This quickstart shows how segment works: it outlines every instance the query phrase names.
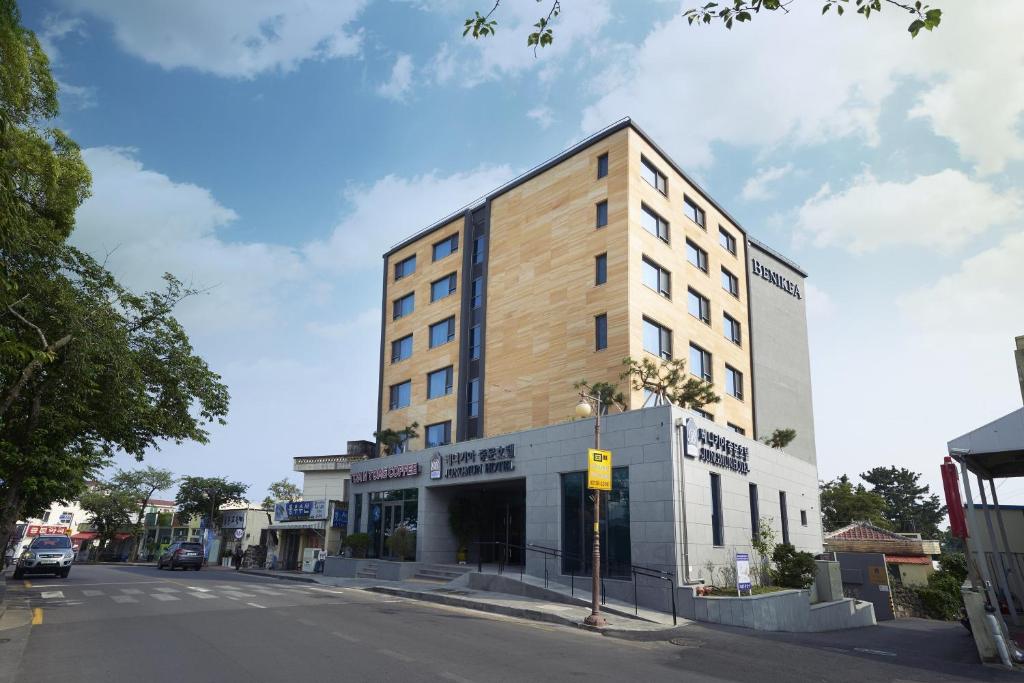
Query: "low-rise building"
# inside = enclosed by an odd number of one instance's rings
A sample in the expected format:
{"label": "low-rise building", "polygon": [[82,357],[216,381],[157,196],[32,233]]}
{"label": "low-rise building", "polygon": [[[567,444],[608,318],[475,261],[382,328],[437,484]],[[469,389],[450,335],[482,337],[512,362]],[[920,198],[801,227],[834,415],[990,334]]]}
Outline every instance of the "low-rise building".
{"label": "low-rise building", "polygon": [[824,551],[836,553],[880,553],[884,555],[884,561],[891,583],[910,587],[927,585],[929,576],[935,571],[932,557],[941,554],[940,542],[922,539],[920,534],[891,532],[861,520],[824,535]]}

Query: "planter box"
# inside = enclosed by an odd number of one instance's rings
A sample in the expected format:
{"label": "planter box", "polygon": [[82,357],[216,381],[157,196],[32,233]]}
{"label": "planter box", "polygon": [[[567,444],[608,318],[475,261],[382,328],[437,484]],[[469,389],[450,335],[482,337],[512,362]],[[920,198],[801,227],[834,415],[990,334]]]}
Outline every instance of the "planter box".
{"label": "planter box", "polygon": [[808,632],[837,630],[875,625],[874,608],[870,603],[847,598],[810,605],[810,590],[786,590],[766,594],[742,597],[694,597],[695,618],[700,621],[737,626],[766,631]]}

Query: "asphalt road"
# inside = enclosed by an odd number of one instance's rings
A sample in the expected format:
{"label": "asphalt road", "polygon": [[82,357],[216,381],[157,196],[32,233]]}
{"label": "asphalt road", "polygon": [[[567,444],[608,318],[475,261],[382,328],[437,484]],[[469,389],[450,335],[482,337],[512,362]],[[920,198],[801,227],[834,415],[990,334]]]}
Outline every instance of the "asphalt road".
{"label": "asphalt road", "polygon": [[[254,577],[219,568],[190,572],[109,566],[76,566],[68,579],[30,578],[28,583],[8,580],[8,598],[13,609],[29,608],[36,624],[24,627],[20,660],[13,648],[19,639],[0,637],[0,670],[19,683],[42,681],[252,681],[561,681],[565,680],[636,681],[684,680],[696,683],[707,681],[895,681],[1020,680],[979,666],[951,666],[949,662],[875,648],[856,650],[849,640],[835,635],[767,637],[742,630],[686,626],[679,642],[630,642],[583,631],[438,606],[361,591]],[[885,632],[873,631],[865,642],[893,645]]]}

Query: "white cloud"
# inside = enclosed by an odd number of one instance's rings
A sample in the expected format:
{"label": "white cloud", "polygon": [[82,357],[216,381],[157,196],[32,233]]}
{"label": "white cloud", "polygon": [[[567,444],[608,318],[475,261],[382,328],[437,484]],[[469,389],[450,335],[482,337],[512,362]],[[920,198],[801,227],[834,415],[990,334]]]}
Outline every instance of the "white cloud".
{"label": "white cloud", "polygon": [[549,107],[545,106],[539,106],[532,109],[527,112],[527,117],[537,122],[540,127],[545,130],[549,128],[554,122],[553,113]]}
{"label": "white cloud", "polygon": [[793,169],[792,163],[779,167],[772,167],[760,169],[750,178],[745,183],[741,194],[742,198],[748,201],[766,200],[774,196],[774,190],[769,186],[788,175]]}
{"label": "white cloud", "polygon": [[58,43],[70,35],[84,35],[84,22],[79,18],[69,17],[58,14],[47,14],[42,21],[42,30],[37,34],[37,38],[52,64],[56,64],[60,58]]}
{"label": "white cloud", "polygon": [[300,3],[282,3],[275,0],[181,0],[171,3],[155,0],[138,0],[128,3],[111,3],[104,0],[62,0],[69,11],[91,15],[112,24],[116,43],[128,53],[166,69],[190,68],[224,77],[251,78],[263,72],[293,70],[304,60],[323,60],[354,55],[360,50],[360,34],[351,27],[368,0],[306,0]]}
{"label": "white cloud", "polygon": [[434,172],[409,178],[389,175],[368,186],[351,186],[345,193],[352,208],[325,240],[314,242],[305,247],[306,256],[319,267],[332,270],[364,267],[369,263],[378,264],[382,254],[395,243],[479,198],[512,178],[514,174],[508,166],[483,166],[473,171],[442,176]]}
{"label": "white cloud", "polygon": [[797,210],[796,229],[799,235],[809,238],[817,247],[838,246],[856,254],[896,246],[919,246],[947,252],[963,245],[992,228],[1019,220],[1024,209],[1020,195],[1013,191],[999,192],[988,184],[971,179],[959,171],[948,169],[932,175],[919,176],[906,183],[878,181],[869,171],[857,178],[852,185],[841,191],[835,191],[827,184]]}
{"label": "white cloud", "polygon": [[[789,14],[763,13],[754,21],[727,31],[718,26],[692,27],[679,15],[654,27],[624,65],[620,59],[591,79],[590,90],[601,94],[582,114],[581,129],[588,133],[630,114],[685,166],[708,166],[713,160],[712,148],[716,143],[769,149],[783,144],[812,145],[850,136],[872,146],[880,142],[878,123],[883,102],[899,88],[923,87],[922,95],[911,114],[929,120],[935,133],[950,138],[967,158],[978,160],[981,171],[998,170],[1007,160],[1024,158],[1024,137],[1019,123],[1024,106],[1024,79],[1018,77],[1024,65],[1024,3],[1007,0],[984,3],[949,3],[939,29],[912,40],[906,32],[907,15],[889,10],[865,22],[856,17],[823,17],[813,3],[794,3]],[[1000,30],[992,31],[993,16],[999,16]]]}
{"label": "white cloud", "polygon": [[400,102],[404,101],[412,85],[413,63],[411,56],[407,54],[399,54],[393,66],[389,80],[377,86],[376,92],[383,97]]}
{"label": "white cloud", "polygon": [[813,284],[808,283],[805,287],[806,305],[808,319],[822,321],[832,317],[835,314],[836,306],[831,296],[824,290]]}

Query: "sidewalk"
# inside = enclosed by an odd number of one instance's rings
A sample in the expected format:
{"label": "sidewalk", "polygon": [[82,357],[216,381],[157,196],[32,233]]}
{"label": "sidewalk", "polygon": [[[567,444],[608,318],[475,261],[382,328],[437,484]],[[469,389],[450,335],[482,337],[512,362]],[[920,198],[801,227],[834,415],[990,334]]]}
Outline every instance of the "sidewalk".
{"label": "sidewalk", "polygon": [[[671,616],[649,610],[639,609],[639,616],[634,615],[633,606],[610,602],[601,609],[608,623],[608,627],[596,628],[584,625],[583,621],[590,612],[590,607],[584,604],[573,604],[468,588],[457,581],[447,584],[419,581],[382,581],[378,579],[363,579],[332,577],[288,571],[275,571],[256,569],[241,569],[242,573],[272,578],[356,589],[410,599],[496,614],[596,631],[608,636],[634,640],[666,640],[676,636],[693,622],[682,618],[678,618],[678,626],[673,626]],[[576,597],[585,603],[591,598],[589,592],[576,589]],[[568,599],[568,588],[564,595]]]}

